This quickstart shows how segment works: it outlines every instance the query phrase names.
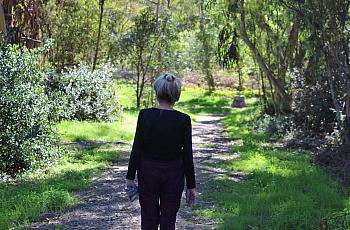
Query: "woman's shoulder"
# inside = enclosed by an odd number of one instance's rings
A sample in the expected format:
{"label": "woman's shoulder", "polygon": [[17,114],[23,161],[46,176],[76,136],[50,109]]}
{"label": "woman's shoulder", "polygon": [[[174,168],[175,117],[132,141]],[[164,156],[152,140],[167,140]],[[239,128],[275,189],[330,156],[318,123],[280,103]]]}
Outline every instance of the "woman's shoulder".
{"label": "woman's shoulder", "polygon": [[150,114],[154,113],[165,112],[172,115],[178,116],[184,119],[190,119],[190,117],[189,115],[185,113],[175,109],[173,110],[160,109],[155,107],[151,107],[149,108],[145,108],[141,110],[140,109],[140,114]]}
{"label": "woman's shoulder", "polygon": [[189,119],[190,120],[191,119],[189,115],[183,112],[179,111],[176,112],[180,113],[183,118],[187,120]]}

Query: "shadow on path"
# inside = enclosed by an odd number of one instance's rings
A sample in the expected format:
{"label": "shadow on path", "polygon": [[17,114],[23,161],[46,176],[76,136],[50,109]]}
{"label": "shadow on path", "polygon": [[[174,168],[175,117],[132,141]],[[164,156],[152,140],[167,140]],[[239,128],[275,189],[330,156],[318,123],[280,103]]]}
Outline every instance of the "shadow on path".
{"label": "shadow on path", "polygon": [[[93,187],[75,194],[82,201],[77,205],[66,209],[62,212],[56,213],[49,213],[42,216],[41,221],[32,225],[29,229],[123,229],[127,230],[140,229],[140,208],[138,202],[130,203],[124,193],[124,180],[127,170],[128,154],[124,154],[118,159],[108,168],[105,173],[94,178]],[[229,152],[229,147],[231,139],[225,137],[220,121],[224,117],[220,115],[197,116],[197,121],[193,126],[193,142],[195,166],[196,170],[197,188],[199,195],[197,205],[197,209],[211,208],[214,204],[210,201],[202,199],[202,196],[215,178],[222,176],[227,176],[235,182],[240,182],[245,176],[238,173],[229,173],[214,166],[224,160],[232,160],[238,156]],[[201,219],[195,216],[192,209],[186,207],[184,200],[177,217],[177,229],[198,229],[202,230],[209,229],[214,229],[220,221]],[[89,147],[91,143],[78,143],[80,148]]]}

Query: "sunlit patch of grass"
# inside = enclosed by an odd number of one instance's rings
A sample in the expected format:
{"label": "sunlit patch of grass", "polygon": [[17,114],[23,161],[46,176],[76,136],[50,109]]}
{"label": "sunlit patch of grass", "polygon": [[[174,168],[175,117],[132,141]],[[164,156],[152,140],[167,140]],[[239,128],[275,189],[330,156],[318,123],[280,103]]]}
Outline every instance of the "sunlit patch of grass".
{"label": "sunlit patch of grass", "polygon": [[131,141],[134,135],[137,119],[137,112],[128,112],[124,111],[119,121],[113,122],[104,122],[82,121],[68,121],[70,120],[62,121],[57,127],[63,141],[111,141]]}
{"label": "sunlit patch of grass", "polygon": [[213,143],[208,143],[206,144],[202,144],[198,145],[198,147],[205,148],[216,148],[217,146],[217,144]]}
{"label": "sunlit patch of grass", "polygon": [[204,89],[198,88],[184,88],[180,100],[176,105],[182,108],[186,111],[193,114],[210,113],[220,113],[227,112],[231,109],[229,107],[231,103],[233,95],[234,95],[234,91],[224,90],[218,90],[213,92],[209,92]]}
{"label": "sunlit patch of grass", "polygon": [[228,178],[219,178],[212,182],[217,184],[206,193],[207,198],[214,199],[217,204],[213,211],[206,215],[199,210],[200,214],[216,218],[220,218],[224,221],[219,227],[219,229],[310,229],[319,229],[322,224],[327,229],[350,229],[349,216],[332,221],[336,214],[349,208],[350,196],[341,192],[341,186],[338,181],[330,176],[321,168],[313,163],[313,156],[307,153],[291,150],[280,149],[268,144],[268,140],[263,133],[256,133],[251,129],[254,119],[259,111],[257,107],[250,107],[245,109],[233,109],[224,121],[229,136],[240,139],[241,145],[232,145],[232,152],[239,152],[240,158],[222,163],[218,166],[230,171],[240,171],[246,173],[246,179],[241,183],[234,183]]}
{"label": "sunlit patch of grass", "polygon": [[135,88],[131,82],[123,81],[119,80],[115,80],[116,87],[115,92],[117,98],[123,108],[128,109],[132,109],[136,107],[136,95]]}
{"label": "sunlit patch of grass", "polygon": [[28,174],[11,183],[0,182],[0,229],[8,229],[13,227],[26,225],[35,220],[43,213],[49,211],[58,211],[78,203],[78,199],[74,197],[73,192],[81,189],[88,188],[91,184],[92,177],[102,172],[102,169],[109,165],[114,160],[121,156],[122,147],[115,145],[105,145],[100,147],[90,147],[92,148],[77,151],[73,150],[61,159],[56,166],[47,169],[41,172]]}
{"label": "sunlit patch of grass", "polygon": [[199,217],[203,219],[211,219],[215,217],[216,216],[215,209],[209,208],[205,208],[201,209],[194,209],[195,214]]}
{"label": "sunlit patch of grass", "polygon": [[[212,92],[208,92],[207,90],[200,88],[184,88],[180,100],[177,104],[180,108],[182,108],[186,111],[193,114],[203,114],[207,113],[211,114],[216,113],[227,113],[231,111],[231,106],[234,95],[240,94],[240,92],[233,90],[224,89],[216,90]],[[254,98],[247,98],[245,103],[249,106],[252,106],[258,103],[258,99]]]}

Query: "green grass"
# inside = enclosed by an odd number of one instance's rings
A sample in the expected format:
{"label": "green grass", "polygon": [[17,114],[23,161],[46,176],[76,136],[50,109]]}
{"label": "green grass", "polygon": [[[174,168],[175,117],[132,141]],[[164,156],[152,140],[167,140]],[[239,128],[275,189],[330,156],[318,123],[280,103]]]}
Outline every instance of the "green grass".
{"label": "green grass", "polygon": [[213,183],[213,189],[217,186],[225,190],[218,193],[215,189],[207,192],[207,198],[214,199],[218,204],[213,210],[197,210],[197,214],[211,218],[222,218],[223,222],[219,229],[243,229],[280,230],[287,229],[320,229],[321,224],[328,225],[328,229],[350,229],[350,217],[335,218],[335,214],[350,210],[350,197],[341,187],[337,179],[331,177],[323,170],[313,163],[313,157],[308,153],[291,150],[284,150],[274,146],[262,133],[255,133],[250,129],[258,111],[257,106],[244,109],[235,109],[225,118],[224,123],[228,131],[229,136],[240,139],[232,148],[232,152],[237,152],[241,155],[237,160],[223,162],[218,166],[228,170],[245,172],[247,178],[241,183],[234,183],[228,178],[217,178]]}
{"label": "green grass", "polygon": [[121,105],[126,109],[134,109],[136,106],[136,96],[135,87],[129,82],[115,80],[116,88],[115,90],[116,96]]}
{"label": "green grass", "polygon": [[103,168],[109,165],[111,160],[118,158],[122,151],[120,146],[107,144],[99,147],[91,147],[87,149],[79,151],[72,151],[68,154],[55,166],[42,171],[28,174],[23,176],[14,182],[0,183],[0,229],[8,229],[14,227],[27,225],[32,221],[36,219],[43,213],[49,211],[57,211],[67,207],[79,203],[78,199],[74,197],[73,192],[81,189],[88,188],[91,184],[91,178],[101,172]]}
{"label": "green grass", "polygon": [[218,90],[211,93],[204,89],[196,88],[184,88],[180,100],[176,105],[178,107],[191,114],[215,113],[220,113],[227,112],[231,109],[229,107],[232,100],[233,94],[234,96],[234,91],[228,91]]}
{"label": "green grass", "polygon": [[132,141],[134,134],[136,126],[137,116],[137,112],[130,112],[124,111],[119,121],[113,122],[104,122],[82,121],[71,121],[67,120],[60,123],[57,127],[62,140],[67,141]]}
{"label": "green grass", "polygon": [[[199,88],[184,88],[181,94],[180,100],[176,105],[177,107],[190,114],[190,115],[205,114],[230,113],[233,96],[237,94],[242,94],[242,92],[231,90],[224,90],[220,89],[213,92],[208,92],[207,90]],[[255,103],[256,99],[247,99],[246,102],[251,105]]]}

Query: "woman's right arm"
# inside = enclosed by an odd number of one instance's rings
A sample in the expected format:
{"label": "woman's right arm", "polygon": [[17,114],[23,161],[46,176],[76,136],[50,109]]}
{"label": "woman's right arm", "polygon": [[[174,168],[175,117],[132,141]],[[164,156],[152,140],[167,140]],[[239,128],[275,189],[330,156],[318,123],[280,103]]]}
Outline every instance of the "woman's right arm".
{"label": "woman's right arm", "polygon": [[138,116],[138,118],[136,130],[134,138],[134,140],[130,157],[129,161],[128,170],[126,178],[129,180],[133,180],[135,179],[136,171],[138,167],[140,161],[140,157],[142,149],[142,130],[141,126],[142,118],[142,110],[141,110]]}

